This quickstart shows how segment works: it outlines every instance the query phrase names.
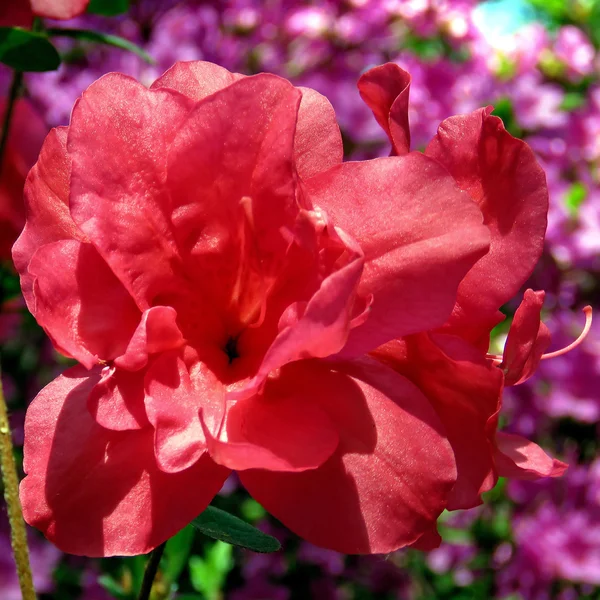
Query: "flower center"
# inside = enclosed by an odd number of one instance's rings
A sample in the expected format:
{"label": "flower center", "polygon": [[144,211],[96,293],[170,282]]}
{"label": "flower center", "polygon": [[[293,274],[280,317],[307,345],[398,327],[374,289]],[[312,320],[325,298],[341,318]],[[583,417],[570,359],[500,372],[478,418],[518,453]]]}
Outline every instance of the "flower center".
{"label": "flower center", "polygon": [[223,349],[228,358],[229,364],[232,364],[234,360],[240,357],[237,346],[238,337],[229,337]]}

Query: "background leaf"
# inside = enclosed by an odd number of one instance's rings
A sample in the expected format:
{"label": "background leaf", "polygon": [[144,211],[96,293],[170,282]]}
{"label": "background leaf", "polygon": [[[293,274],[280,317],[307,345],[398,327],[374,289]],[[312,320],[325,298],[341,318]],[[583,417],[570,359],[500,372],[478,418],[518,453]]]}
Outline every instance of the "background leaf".
{"label": "background leaf", "polygon": [[117,36],[104,33],[97,31],[81,29],[72,29],[52,28],[47,30],[48,35],[55,37],[67,37],[82,41],[88,41],[113,46],[135,54],[150,64],[154,64],[153,58],[144,50],[135,44],[124,38]]}
{"label": "background leaf", "polygon": [[105,16],[116,16],[127,12],[129,8],[129,0],[91,0],[87,10],[88,13]]}
{"label": "background leaf", "polygon": [[232,555],[232,546],[223,542],[218,541],[206,549],[205,558],[197,556],[191,556],[189,562],[191,583],[195,590],[202,593],[206,600],[219,600],[221,597],[221,591],[225,582],[227,575],[234,566]]}
{"label": "background leaf", "polygon": [[265,553],[278,551],[281,547],[279,541],[275,538],[262,532],[244,521],[225,511],[209,506],[201,515],[192,521],[191,525],[208,537],[257,552]]}
{"label": "background leaf", "polygon": [[45,35],[14,27],[0,27],[0,61],[15,70],[27,72],[43,72],[56,70],[60,64],[60,56],[55,48]]}

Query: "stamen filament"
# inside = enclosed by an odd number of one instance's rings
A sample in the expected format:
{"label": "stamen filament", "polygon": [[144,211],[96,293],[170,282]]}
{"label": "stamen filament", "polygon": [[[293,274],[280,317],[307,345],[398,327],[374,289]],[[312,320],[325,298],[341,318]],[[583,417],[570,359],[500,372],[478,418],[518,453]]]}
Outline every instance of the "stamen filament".
{"label": "stamen filament", "polygon": [[542,355],[541,359],[543,360],[560,356],[572,350],[581,344],[587,336],[591,328],[592,322],[592,307],[589,305],[583,308],[586,319],[584,327],[577,339],[567,346],[561,349]]}

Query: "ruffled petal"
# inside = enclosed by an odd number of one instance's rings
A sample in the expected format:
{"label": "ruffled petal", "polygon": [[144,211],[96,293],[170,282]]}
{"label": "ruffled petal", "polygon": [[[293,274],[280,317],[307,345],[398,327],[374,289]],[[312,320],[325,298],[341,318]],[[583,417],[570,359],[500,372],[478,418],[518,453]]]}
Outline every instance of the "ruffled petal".
{"label": "ruffled petal", "polygon": [[449,497],[448,510],[471,508],[481,504],[481,494],[494,486],[497,479],[494,469],[494,448],[492,439],[495,429],[491,432],[488,424],[495,416],[500,407],[503,380],[501,372],[487,361],[480,352],[457,336],[418,334],[385,345],[373,353],[375,357],[412,381],[425,395],[436,411],[443,424],[455,455],[458,475],[456,484]]}
{"label": "ruffled petal", "polygon": [[[246,387],[246,393],[256,390],[270,373],[292,361],[309,358],[323,358],[339,352],[344,346],[348,338],[356,297],[356,290],[363,270],[364,260],[359,247],[346,249],[350,255],[347,264],[324,279],[319,288],[306,305],[301,308],[296,305],[290,306],[282,316],[280,323],[280,331],[267,351],[255,377]],[[237,395],[243,395],[240,390]]]}
{"label": "ruffled petal", "polygon": [[29,273],[34,279],[35,317],[59,350],[90,368],[101,360],[109,361],[121,355],[125,350],[140,318],[140,313],[131,297],[92,245],[74,240],[62,240],[42,245],[34,255],[28,267]]}
{"label": "ruffled petal", "polygon": [[343,147],[341,134],[332,105],[326,97],[310,88],[299,87],[302,94],[298,115],[298,120],[294,143],[296,166],[299,174],[303,179],[307,179],[342,162],[343,156]]}
{"label": "ruffled petal", "polygon": [[534,480],[545,477],[557,477],[562,476],[569,465],[547,455],[538,445],[518,435],[498,432],[496,436],[497,445],[496,464],[499,476],[508,477],[525,480]]}
{"label": "ruffled petal", "polygon": [[[342,162],[343,154],[342,139],[333,108],[327,98],[312,89],[301,87],[302,96],[298,116],[298,123],[294,143],[296,159],[296,166],[301,177],[307,178],[336,164]],[[151,89],[168,88],[178,91],[195,101],[199,101],[216,92],[227,87],[245,76],[237,73],[231,73],[226,69],[212,63],[201,61],[178,62],[153,83]]]}
{"label": "ruffled petal", "polygon": [[436,159],[448,169],[461,189],[468,191],[483,213],[485,223],[491,234],[490,251],[467,274],[458,289],[457,304],[449,325],[461,327],[473,322],[486,321],[505,303],[514,296],[531,273],[542,252],[547,220],[548,194],[545,175],[528,145],[521,140],[514,138],[505,130],[501,120],[491,114],[492,107],[487,107],[467,115],[453,116],[442,122],[436,136],[427,147],[426,154]]}
{"label": "ruffled petal", "polygon": [[141,429],[149,424],[144,405],[144,383],[145,371],[132,372],[107,366],[102,369],[100,381],[93,387],[88,398],[88,408],[90,413],[99,425],[108,429],[119,431],[134,429]]}
{"label": "ruffled petal", "polygon": [[156,306],[144,311],[139,325],[130,340],[124,354],[116,358],[115,363],[117,367],[131,371],[136,371],[146,366],[150,355],[178,348],[184,345],[185,341],[177,324],[177,313],[172,307]]}
{"label": "ruffled petal", "polygon": [[154,443],[157,463],[163,471],[171,473],[182,471],[195,463],[206,450],[206,442],[199,415],[204,404],[216,404],[223,407],[223,391],[222,386],[213,373],[202,363],[197,363],[190,371],[178,351],[165,352],[156,359],[146,373],[145,382],[146,395],[145,402],[147,415],[155,430],[155,439]]}
{"label": "ruffled petal", "polygon": [[223,320],[226,313],[240,315],[244,323],[229,323],[233,334],[258,317],[256,297],[265,295],[263,290],[255,294],[254,289],[275,278],[288,246],[298,211],[293,146],[300,94],[289,82],[272,75],[263,74],[242,79],[200,101],[180,130],[169,152],[167,181],[173,210],[173,221],[186,263],[187,274],[195,288],[194,293],[203,298],[209,298]]}
{"label": "ruffled petal", "polygon": [[30,311],[35,315],[35,301],[33,297],[33,284],[34,278],[28,271],[28,265],[33,255],[40,246],[63,239],[74,239],[86,242],[86,237],[74,223],[68,208],[69,202],[70,160],[66,146],[68,128],[60,127],[51,130],[44,142],[37,162],[30,172],[25,185],[26,224],[24,229],[13,248],[13,259],[21,278],[22,291]]}
{"label": "ruffled petal", "polygon": [[516,312],[507,337],[503,355],[503,360],[500,366],[505,375],[505,385],[509,386],[520,384],[533,375],[545,351],[549,346],[551,339],[550,333],[546,325],[541,322],[540,317],[545,295],[543,291],[535,292],[529,288],[525,293],[523,300]]}
{"label": "ruffled petal", "polygon": [[273,240],[274,232],[287,224],[291,228],[297,215],[293,155],[293,142],[301,94],[287,81],[274,75],[262,74],[241,79],[200,102],[180,130],[169,151],[168,184],[174,212],[173,218],[184,247],[196,250],[211,249],[214,255],[216,244],[221,240],[226,241],[225,233],[236,232],[241,201],[255,235],[256,243],[264,250],[273,252],[277,246],[287,248],[289,240],[280,235]]}
{"label": "ruffled petal", "polygon": [[241,481],[256,500],[294,532],[311,543],[345,553],[386,553],[413,543],[429,529],[446,505],[446,498],[456,479],[453,453],[442,432],[442,426],[427,400],[414,385],[387,367],[367,360],[335,366],[337,373],[316,362],[307,373],[303,364],[295,363],[287,367],[307,375],[298,378],[298,392],[310,394],[318,382],[321,405],[338,428],[340,443],[338,449],[328,461],[317,469],[298,473],[276,473],[265,470],[251,470],[240,473]]}
{"label": "ruffled petal", "polygon": [[90,0],[29,0],[32,9],[34,14],[41,17],[60,20],[66,20],[71,19],[85,12]]}
{"label": "ruffled petal", "polygon": [[72,161],[70,207],[73,218],[85,233],[135,300],[141,311],[149,308],[156,295],[181,288],[184,282],[178,248],[175,242],[170,217],[170,201],[165,189],[167,149],[193,104],[190,100],[171,90],[150,90],[125,75],[112,73],[103,77],[89,87],[73,109],[67,144]]}
{"label": "ruffled petal", "polygon": [[437,525],[433,524],[417,541],[410,545],[410,549],[411,548],[423,551],[430,551],[435,549],[439,547],[442,542],[442,539],[437,529]]}
{"label": "ruffled petal", "polygon": [[400,157],[385,158],[359,163],[346,163],[308,181],[307,186],[312,200],[324,209],[334,223],[358,241],[365,255],[365,267],[358,291],[362,297],[374,296],[367,321],[352,331],[343,353],[347,356],[358,356],[390,340],[409,334],[434,328],[444,323],[453,308],[459,282],[476,261],[488,250],[489,234],[482,222],[481,214],[468,195],[458,190],[453,180],[438,163],[420,154],[414,153]]}
{"label": "ruffled petal", "polygon": [[386,63],[386,64],[370,69],[361,76],[358,82],[358,86],[361,97],[373,112],[376,119],[388,136],[392,145],[392,155],[402,155],[410,152],[410,134],[408,114],[409,93],[411,78],[409,74],[394,63]]}
{"label": "ruffled petal", "polygon": [[206,454],[191,468],[176,474],[166,474],[157,468],[153,450],[153,429],[148,427],[138,431],[116,432],[101,428],[89,414],[86,407],[88,396],[100,377],[100,368],[89,373],[79,366],[67,371],[41,391],[28,409],[25,426],[24,469],[27,474],[21,485],[21,497],[26,521],[44,532],[47,538],[65,553],[92,556],[133,555],[145,554],[172,536],[205,509],[230,472],[216,465]]}
{"label": "ruffled petal", "polygon": [[226,87],[246,76],[236,73],[232,73],[223,67],[210,62],[200,61],[191,61],[187,62],[177,62],[153,83],[150,89],[168,88],[178,92],[197,102]]}
{"label": "ruffled petal", "polygon": [[214,461],[235,470],[264,469],[271,471],[297,472],[318,467],[330,457],[338,445],[339,437],[334,425],[318,403],[327,401],[321,395],[327,392],[320,387],[318,378],[314,381],[309,394],[306,388],[306,378],[311,378],[311,368],[303,363],[305,368],[283,369],[277,378],[268,380],[262,393],[236,403],[227,409],[227,417],[217,431],[210,432],[205,425],[209,451]]}

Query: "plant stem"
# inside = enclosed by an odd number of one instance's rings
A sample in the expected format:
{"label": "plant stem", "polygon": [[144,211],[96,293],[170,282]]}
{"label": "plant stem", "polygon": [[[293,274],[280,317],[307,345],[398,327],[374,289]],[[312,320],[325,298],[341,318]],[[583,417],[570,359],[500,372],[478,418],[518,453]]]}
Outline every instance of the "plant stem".
{"label": "plant stem", "polygon": [[141,588],[139,593],[138,600],[149,600],[153,584],[159,565],[162,556],[167,542],[160,545],[151,552],[149,560],[146,566]]}
{"label": "plant stem", "polygon": [[23,519],[19,495],[19,485],[16,465],[14,456],[7,410],[0,379],[0,464],[4,486],[4,495],[7,506],[11,535],[11,543],[17,570],[20,587],[23,600],[35,600],[36,597],[30,567],[25,524]]}
{"label": "plant stem", "polygon": [[3,161],[9,136],[12,117],[14,109],[14,106],[18,97],[23,81],[23,71],[14,71],[3,121],[0,143],[0,176],[2,169]]}

